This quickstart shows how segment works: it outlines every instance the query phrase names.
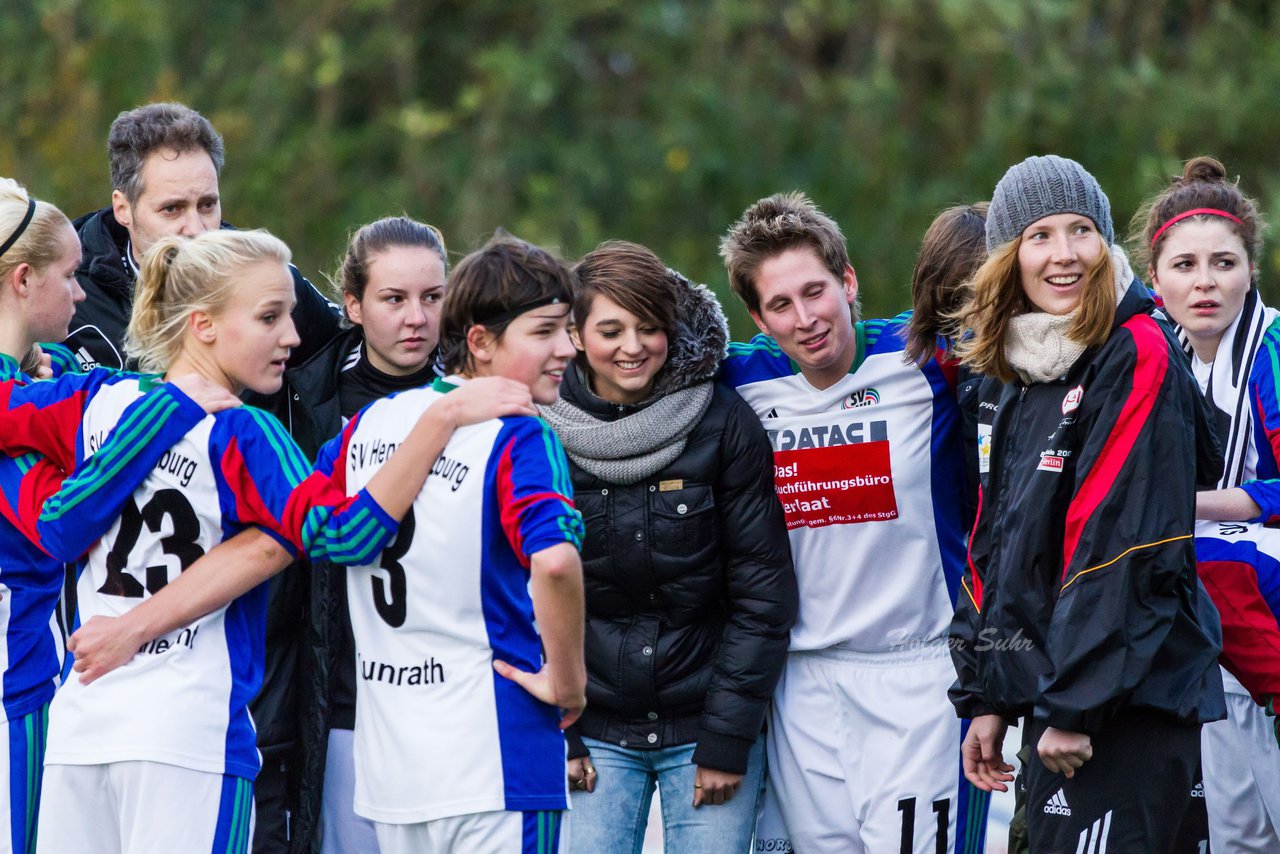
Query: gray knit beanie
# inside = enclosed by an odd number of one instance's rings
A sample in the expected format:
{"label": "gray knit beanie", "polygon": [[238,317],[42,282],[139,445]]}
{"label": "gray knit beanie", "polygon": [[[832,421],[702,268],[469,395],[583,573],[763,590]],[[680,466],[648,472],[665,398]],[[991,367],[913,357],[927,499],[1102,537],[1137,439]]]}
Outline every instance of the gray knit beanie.
{"label": "gray knit beanie", "polygon": [[1054,155],[1030,157],[1009,169],[996,186],[988,210],[986,222],[986,246],[989,251],[1019,236],[1029,225],[1046,216],[1063,213],[1081,214],[1092,220],[1108,245],[1114,244],[1114,231],[1109,202],[1095,178],[1076,161]]}

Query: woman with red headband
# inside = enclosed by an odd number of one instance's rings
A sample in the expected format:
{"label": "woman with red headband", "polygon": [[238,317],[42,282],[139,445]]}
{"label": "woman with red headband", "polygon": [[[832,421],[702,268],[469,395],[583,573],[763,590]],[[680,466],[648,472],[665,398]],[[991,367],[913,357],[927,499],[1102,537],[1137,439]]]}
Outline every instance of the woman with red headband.
{"label": "woman with red headband", "polygon": [[1218,670],[1217,618],[1196,584],[1192,538],[1196,484],[1195,460],[1203,405],[1176,341],[1148,314],[1155,306],[1115,244],[1109,201],[1094,178],[1077,162],[1051,155],[1028,158],[1008,171],[995,188],[986,219],[987,258],[973,275],[958,326],[970,332],[955,343],[961,362],[984,377],[978,389],[979,510],[950,639],[958,679],[949,694],[959,714],[972,720],[961,749],[964,774],[977,788],[1004,790],[1011,779],[1003,754],[1007,725],[1020,718],[1030,757],[1022,768],[1031,852],[1171,852],[1190,797],[1199,751],[1201,724],[1225,716]]}
{"label": "woman with red headband", "polygon": [[1274,703],[1280,687],[1280,533],[1262,525],[1280,521],[1280,313],[1262,303],[1256,283],[1263,225],[1256,205],[1227,176],[1223,165],[1209,156],[1189,160],[1181,174],[1139,212],[1138,254],[1147,260],[1148,275],[1191,358],[1194,374],[1213,408],[1225,460],[1215,489],[1197,493],[1196,550],[1200,577],[1218,607],[1223,625],[1223,674],[1229,718],[1203,728],[1202,763],[1211,848],[1236,852],[1271,852],[1280,847],[1280,771]]}

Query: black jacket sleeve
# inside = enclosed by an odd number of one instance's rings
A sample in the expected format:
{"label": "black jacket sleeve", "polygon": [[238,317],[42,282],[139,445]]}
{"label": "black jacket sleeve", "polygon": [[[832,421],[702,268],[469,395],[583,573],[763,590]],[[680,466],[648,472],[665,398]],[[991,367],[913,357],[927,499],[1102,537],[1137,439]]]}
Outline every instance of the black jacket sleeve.
{"label": "black jacket sleeve", "polygon": [[971,718],[996,712],[985,698],[978,671],[978,649],[982,637],[980,629],[983,588],[983,578],[979,566],[986,567],[987,529],[982,516],[983,504],[983,492],[980,486],[977,492],[977,519],[970,537],[966,566],[961,578],[955,613],[949,632],[949,643],[952,660],[958,677],[947,694],[960,718]]}
{"label": "black jacket sleeve", "polygon": [[798,595],[785,519],[774,487],[772,448],[756,415],[734,392],[732,408],[726,421],[715,491],[724,548],[727,592],[730,611],[713,664],[713,675],[704,706],[699,737],[692,761],[697,765],[731,773],[745,773],[749,750],[761,731],[766,710],[782,670],[798,605]]}
{"label": "black jacket sleeve", "polygon": [[291,313],[301,342],[291,353],[288,366],[295,367],[305,363],[341,331],[341,314],[338,306],[326,299],[316,287],[300,273],[296,266],[290,265],[295,291],[296,303]]}
{"label": "black jacket sleeve", "polygon": [[1193,526],[1195,474],[1189,462],[1196,459],[1195,392],[1188,375],[1181,371],[1165,337],[1149,318],[1141,317],[1112,333],[1129,339],[1111,342],[1112,356],[1098,362],[1096,375],[1085,384],[1072,498],[1066,514],[1063,548],[1063,574],[1045,645],[1052,669],[1041,681],[1035,717],[1059,729],[1095,734],[1152,673],[1154,662],[1178,618],[1184,587],[1194,584]]}

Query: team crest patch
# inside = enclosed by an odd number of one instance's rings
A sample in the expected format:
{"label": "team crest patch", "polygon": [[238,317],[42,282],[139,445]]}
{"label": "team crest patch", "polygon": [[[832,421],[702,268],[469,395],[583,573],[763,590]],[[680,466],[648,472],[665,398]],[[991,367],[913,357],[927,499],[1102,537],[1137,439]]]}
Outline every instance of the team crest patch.
{"label": "team crest patch", "polygon": [[875,405],[880,402],[880,396],[878,390],[873,387],[856,391],[850,394],[842,404],[842,409],[849,409]]}
{"label": "team crest patch", "polygon": [[1083,395],[1083,387],[1079,385],[1069,391],[1064,398],[1062,405],[1062,413],[1065,417],[1079,408]]}

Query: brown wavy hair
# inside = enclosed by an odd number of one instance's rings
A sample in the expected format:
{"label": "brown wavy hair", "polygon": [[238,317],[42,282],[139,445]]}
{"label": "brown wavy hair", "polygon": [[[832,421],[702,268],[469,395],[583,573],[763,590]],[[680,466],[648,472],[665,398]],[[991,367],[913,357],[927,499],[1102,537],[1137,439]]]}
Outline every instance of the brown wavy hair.
{"label": "brown wavy hair", "polygon": [[928,228],[922,240],[913,271],[911,286],[913,313],[907,329],[906,357],[921,365],[935,352],[938,336],[947,334],[947,319],[955,315],[964,300],[963,284],[970,279],[985,255],[985,224],[988,202],[954,206],[942,211]]}
{"label": "brown wavy hair", "polygon": [[[992,251],[964,287],[965,301],[955,316],[957,330],[963,330],[954,347],[955,354],[964,365],[1007,384],[1018,378],[1007,360],[1005,346],[1009,322],[1013,317],[1034,310],[1022,286],[1018,254],[1022,238],[1020,236]],[[1099,235],[1103,248],[1098,260],[1086,272],[1086,283],[1074,321],[1066,332],[1069,337],[1087,347],[1099,346],[1109,338],[1116,311],[1114,269],[1109,248]]]}

